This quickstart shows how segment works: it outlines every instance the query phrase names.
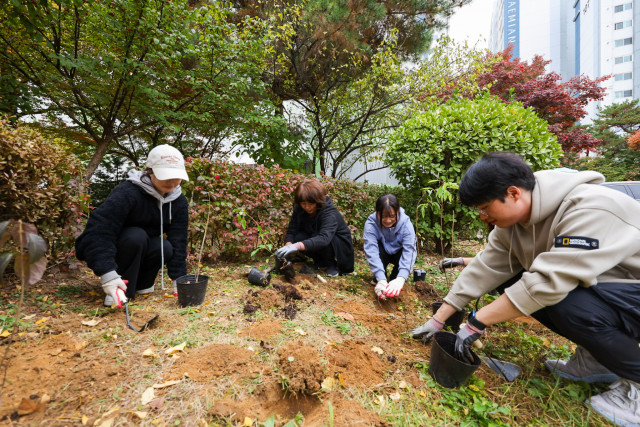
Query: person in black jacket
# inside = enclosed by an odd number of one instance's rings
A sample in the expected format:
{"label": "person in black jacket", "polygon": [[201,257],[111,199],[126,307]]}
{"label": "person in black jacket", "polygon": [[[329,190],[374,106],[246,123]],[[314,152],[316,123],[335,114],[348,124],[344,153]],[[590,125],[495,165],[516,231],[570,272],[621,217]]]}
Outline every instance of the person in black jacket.
{"label": "person in black jacket", "polygon": [[[186,274],[186,254],[188,223],[188,201],[181,191],[180,182],[188,179],[182,154],[176,149],[168,145],[160,145],[150,151],[147,160],[147,169],[143,171],[130,170],[128,179],[114,188],[105,201],[91,213],[84,231],[77,239],[75,245],[77,258],[86,262],[89,267],[100,279],[105,295],[104,306],[119,305],[137,294],[153,293],[155,279],[160,269],[166,264],[169,277],[174,280]],[[164,284],[164,268],[162,278]]]}
{"label": "person in black jacket", "polygon": [[275,252],[276,259],[284,259],[289,257],[294,253],[300,251],[314,260],[315,267],[326,270],[327,276],[334,277],[340,274],[346,274],[354,271],[354,253],[351,233],[343,217],[333,204],[324,186],[318,181],[314,179],[306,179],[298,184],[294,191],[294,208],[285,237],[285,245]]}

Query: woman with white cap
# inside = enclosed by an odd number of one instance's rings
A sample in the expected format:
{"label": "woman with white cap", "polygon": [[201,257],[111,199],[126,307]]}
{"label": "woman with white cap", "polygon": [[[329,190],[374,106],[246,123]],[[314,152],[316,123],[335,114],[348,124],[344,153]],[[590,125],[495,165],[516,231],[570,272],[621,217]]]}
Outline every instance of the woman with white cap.
{"label": "woman with white cap", "polygon": [[138,294],[147,294],[154,291],[154,283],[159,270],[166,264],[169,277],[174,280],[186,274],[186,253],[188,222],[188,201],[181,191],[180,183],[188,179],[182,154],[170,145],[158,145],[149,152],[145,171],[130,170],[128,179],[114,188],[105,201],[91,213],[84,231],[76,240],[76,257],[86,262],[90,269],[100,277],[105,296],[104,306],[122,303]]}

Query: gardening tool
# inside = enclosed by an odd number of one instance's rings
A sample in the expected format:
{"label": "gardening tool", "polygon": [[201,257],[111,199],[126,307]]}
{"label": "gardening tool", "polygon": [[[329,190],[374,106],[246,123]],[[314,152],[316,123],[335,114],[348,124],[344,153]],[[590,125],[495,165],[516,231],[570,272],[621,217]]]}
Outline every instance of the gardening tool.
{"label": "gardening tool", "polygon": [[127,324],[129,328],[137,332],[142,332],[152,325],[159,317],[159,315],[156,315],[153,317],[143,325],[140,329],[137,329],[131,325],[128,307],[128,302],[124,304]]}
{"label": "gardening tool", "polygon": [[502,378],[509,382],[513,382],[517,378],[521,372],[521,368],[513,363],[494,359],[489,356],[480,356],[480,359],[491,369],[495,372],[499,374]]}
{"label": "gardening tool", "polygon": [[[491,369],[498,374],[504,379],[509,382],[513,382],[517,378],[521,372],[521,368],[513,363],[495,359],[487,355],[485,356],[480,356],[480,359]],[[477,311],[480,297],[475,301],[475,309],[472,313],[473,317]]]}

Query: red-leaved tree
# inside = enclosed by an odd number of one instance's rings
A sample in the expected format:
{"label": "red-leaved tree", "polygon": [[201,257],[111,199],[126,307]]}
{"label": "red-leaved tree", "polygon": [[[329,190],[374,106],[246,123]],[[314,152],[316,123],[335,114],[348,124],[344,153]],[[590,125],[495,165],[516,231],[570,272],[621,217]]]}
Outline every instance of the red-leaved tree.
{"label": "red-leaved tree", "polygon": [[557,72],[545,72],[545,68],[551,61],[536,55],[530,63],[513,57],[511,45],[502,52],[488,54],[488,60],[498,55],[502,59],[494,64],[491,71],[481,74],[478,78],[478,84],[482,87],[488,87],[491,94],[496,95],[506,102],[519,101],[526,107],[531,107],[538,115],[549,123],[549,130],[556,135],[565,152],[595,151],[600,141],[580,126],[575,126],[578,121],[587,115],[586,107],[591,101],[604,99],[605,89],[600,84],[611,76],[592,79],[584,75],[575,76],[564,83]]}

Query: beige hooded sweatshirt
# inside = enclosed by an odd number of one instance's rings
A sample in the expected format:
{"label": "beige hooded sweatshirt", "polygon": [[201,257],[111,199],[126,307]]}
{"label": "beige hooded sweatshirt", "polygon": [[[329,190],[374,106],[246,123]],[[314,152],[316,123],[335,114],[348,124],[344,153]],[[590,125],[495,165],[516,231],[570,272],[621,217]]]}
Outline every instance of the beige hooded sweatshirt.
{"label": "beige hooded sweatshirt", "polygon": [[496,227],[490,234],[487,245],[462,272],[444,300],[458,309],[462,309],[468,302],[497,287],[524,269],[521,279],[506,289],[505,293],[518,310],[527,315],[547,306],[555,305],[577,286],[590,287],[597,283],[616,282],[640,282],[640,203],[618,191],[598,185],[605,180],[598,172],[569,172],[557,170],[535,172],[536,183],[532,193],[532,206],[530,222],[505,228]]}

